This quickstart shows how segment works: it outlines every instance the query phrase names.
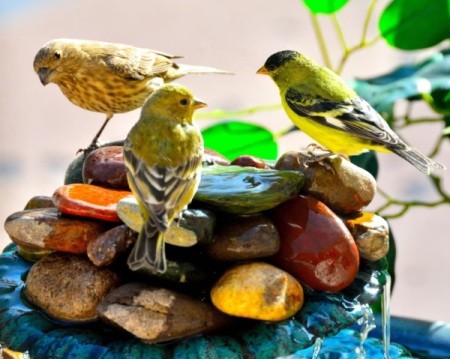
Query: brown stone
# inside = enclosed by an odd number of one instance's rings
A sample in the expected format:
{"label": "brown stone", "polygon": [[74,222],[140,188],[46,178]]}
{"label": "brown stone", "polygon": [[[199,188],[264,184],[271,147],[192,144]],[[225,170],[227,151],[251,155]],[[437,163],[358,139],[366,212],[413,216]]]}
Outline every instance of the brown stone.
{"label": "brown stone", "polygon": [[230,324],[230,318],[217,310],[211,305],[168,289],[154,287],[141,283],[130,283],[117,288],[106,296],[98,308],[99,317],[106,322],[123,329],[146,342],[156,343],[185,338],[198,334],[211,332]]}
{"label": "brown stone", "polygon": [[129,190],[123,154],[123,146],[109,146],[105,147],[101,147],[91,152],[86,158],[83,165],[83,182],[89,184],[116,189],[120,189]]}
{"label": "brown stone", "polygon": [[88,243],[96,238],[103,232],[108,229],[108,224],[90,219],[63,216],[56,208],[46,208],[42,209],[27,210],[14,213],[7,217],[4,227],[13,242],[20,246],[28,248],[54,250],[78,254],[86,252]]}
{"label": "brown stone", "polygon": [[125,225],[120,225],[109,230],[103,233],[95,239],[88,243],[87,254],[92,263],[93,263],[97,266],[107,266],[116,260],[118,256],[127,250],[137,239],[137,233],[133,231]]}
{"label": "brown stone", "polygon": [[256,215],[254,216],[234,216],[224,223],[217,232],[211,245],[208,250],[208,255],[215,259],[225,261],[235,261],[253,259],[270,256],[274,254],[278,251],[280,244],[280,239],[277,230],[269,218],[263,215]]}
{"label": "brown stone", "polygon": [[59,320],[71,322],[82,322],[95,320],[97,316],[96,308],[105,295],[119,284],[119,276],[109,269],[96,267],[86,257],[63,253],[52,253],[33,265],[27,276],[25,293],[28,299],[50,316]]}
{"label": "brown stone", "polygon": [[48,208],[55,207],[54,203],[53,202],[53,198],[50,196],[34,196],[29,200],[24,208],[24,210],[35,209]]}
{"label": "brown stone", "polygon": [[383,218],[373,213],[365,212],[351,218],[345,219],[345,224],[349,229],[355,240],[361,257],[370,261],[376,261],[385,257],[389,250],[389,225]]}
{"label": "brown stone", "polygon": [[259,158],[253,156],[247,155],[242,155],[233,160],[230,164],[231,165],[235,165],[243,167],[252,167],[262,169],[266,169],[270,168],[268,164],[266,162]]}
{"label": "brown stone", "polygon": [[370,173],[355,165],[341,156],[333,155],[323,158],[322,154],[316,157],[308,152],[303,151],[289,151],[282,155],[275,166],[276,169],[295,170],[304,173],[306,180],[302,192],[311,195],[324,203],[334,211],[339,214],[345,215],[359,212],[371,202],[376,192],[376,181]]}

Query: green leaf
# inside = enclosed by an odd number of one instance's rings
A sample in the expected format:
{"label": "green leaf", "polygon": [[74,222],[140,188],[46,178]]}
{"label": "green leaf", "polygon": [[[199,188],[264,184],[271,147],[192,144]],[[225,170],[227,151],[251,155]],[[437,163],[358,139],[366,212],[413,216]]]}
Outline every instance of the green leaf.
{"label": "green leaf", "polygon": [[278,155],[278,146],[272,133],[263,127],[254,124],[233,120],[216,124],[201,131],[204,139],[205,147],[213,149],[226,157],[232,160],[242,155],[250,155],[269,160],[275,160]]}
{"label": "green leaf", "polygon": [[449,38],[450,38],[450,7],[449,0],[393,0],[384,10],[379,20],[379,29],[384,39],[392,46],[405,50],[413,50],[427,48],[435,45]]}
{"label": "green leaf", "polygon": [[345,6],[348,1],[349,0],[303,0],[304,5],[313,13],[316,14],[322,13],[323,14],[330,14],[334,13],[338,11],[343,7]]}
{"label": "green leaf", "polygon": [[411,101],[422,99],[426,94],[429,102],[437,101],[435,110],[437,111],[443,107],[448,102],[448,98],[446,94],[450,91],[450,53],[447,51],[441,51],[434,54],[420,63],[410,65],[406,65],[395,69],[390,73],[381,75],[376,78],[364,79],[356,79],[349,81],[350,85],[354,88],[357,93],[371,104],[378,112],[392,116],[395,102],[404,99]]}
{"label": "green leaf", "polygon": [[360,155],[356,156],[351,156],[350,159],[352,163],[364,169],[370,173],[371,173],[374,178],[376,179],[378,174],[378,163],[377,158],[375,152],[371,151],[360,154]]}

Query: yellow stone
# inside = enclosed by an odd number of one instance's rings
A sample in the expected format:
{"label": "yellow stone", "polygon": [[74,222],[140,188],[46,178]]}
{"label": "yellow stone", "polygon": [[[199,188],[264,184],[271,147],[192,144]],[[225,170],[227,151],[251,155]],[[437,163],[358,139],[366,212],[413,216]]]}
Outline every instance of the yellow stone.
{"label": "yellow stone", "polygon": [[229,315],[267,321],[280,321],[288,318],[292,316],[302,307],[304,299],[303,290],[299,282],[288,273],[272,265],[262,262],[255,262],[253,263],[239,265],[226,271],[213,287],[210,294],[213,304],[221,311]]}
{"label": "yellow stone", "polygon": [[[143,225],[143,220],[141,216],[138,203],[134,197],[126,197],[118,202],[116,208],[118,217],[132,230],[139,233]],[[166,232],[164,238],[165,242],[175,246],[186,247],[191,247],[197,243],[197,238],[194,232],[184,228],[180,227],[175,223],[173,223]]]}

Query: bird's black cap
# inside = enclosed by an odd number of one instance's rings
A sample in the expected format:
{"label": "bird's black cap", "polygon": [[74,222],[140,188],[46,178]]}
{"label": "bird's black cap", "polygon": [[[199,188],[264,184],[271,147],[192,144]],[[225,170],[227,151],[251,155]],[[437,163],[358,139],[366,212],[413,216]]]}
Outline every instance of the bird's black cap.
{"label": "bird's black cap", "polygon": [[284,50],[276,53],[270,56],[266,61],[264,65],[265,68],[269,71],[274,71],[288,61],[292,59],[298,55],[299,54],[295,51],[289,50]]}

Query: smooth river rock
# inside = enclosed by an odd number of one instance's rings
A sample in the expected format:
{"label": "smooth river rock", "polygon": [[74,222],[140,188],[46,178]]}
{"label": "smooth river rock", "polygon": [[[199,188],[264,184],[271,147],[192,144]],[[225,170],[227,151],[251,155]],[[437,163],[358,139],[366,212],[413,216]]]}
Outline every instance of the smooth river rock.
{"label": "smooth river rock", "polygon": [[302,287],[299,282],[286,272],[270,264],[262,262],[255,262],[247,264],[238,265],[226,271],[215,284],[212,288],[210,294],[213,304],[220,310],[230,315],[240,317],[268,321],[278,321],[286,319],[292,316],[302,307],[304,298]]}
{"label": "smooth river rock", "polygon": [[373,213],[364,212],[352,218],[345,219],[345,223],[355,239],[361,257],[370,261],[376,261],[385,257],[389,250],[389,225],[385,219]]}
{"label": "smooth river rock", "polygon": [[100,234],[109,229],[108,223],[85,218],[70,217],[64,216],[55,208],[45,208],[41,209],[27,210],[14,213],[7,217],[4,227],[13,242],[24,248],[53,250],[78,254],[85,253],[89,242],[97,238]]}
{"label": "smooth river rock", "polygon": [[83,167],[83,182],[86,183],[114,189],[130,190],[129,187],[126,174],[126,169],[123,154],[123,146],[108,146],[104,147],[101,147],[89,153],[84,162]]}
{"label": "smooth river rock", "polygon": [[251,216],[233,216],[223,223],[217,231],[212,244],[208,247],[208,255],[214,259],[224,261],[236,261],[254,259],[273,255],[279,250],[280,242],[280,237],[273,223],[267,216],[261,215],[255,215]]}
{"label": "smooth river rock", "polygon": [[71,322],[85,322],[97,319],[97,306],[107,293],[119,285],[119,276],[109,269],[96,267],[88,259],[83,256],[61,253],[52,253],[42,259],[32,266],[27,276],[26,282],[25,293],[28,299],[50,316],[59,320]]}
{"label": "smooth river rock", "polygon": [[324,204],[310,196],[299,196],[284,203],[273,210],[271,217],[280,235],[281,242],[280,249],[274,257],[275,263],[290,273],[302,283],[313,289],[318,290],[334,292],[340,291],[351,284],[357,275],[359,266],[359,252],[353,237],[341,219]]}
{"label": "smooth river rock", "polygon": [[87,184],[72,184],[62,186],[55,191],[53,195],[53,199],[55,204],[62,213],[75,216],[88,217],[111,222],[121,222],[120,218],[117,216],[116,207],[119,200],[132,195],[130,191],[115,190]]}
{"label": "smooth river rock", "polygon": [[324,203],[336,213],[345,215],[359,212],[373,200],[376,192],[376,182],[373,176],[368,172],[340,156],[335,155],[331,155],[323,159],[317,158],[305,151],[289,151],[282,155],[274,168],[286,170],[295,170],[299,171],[305,175],[305,184],[302,189],[302,193],[309,194]]}
{"label": "smooth river rock", "polygon": [[151,343],[164,342],[186,338],[203,333],[215,331],[231,323],[231,319],[216,309],[211,305],[175,291],[156,287],[141,283],[129,283],[117,288],[107,295],[98,307],[99,318],[114,326],[121,328],[144,341]]}
{"label": "smooth river rock", "polygon": [[135,243],[137,239],[137,233],[133,231],[125,225],[120,225],[109,230],[103,233],[93,240],[88,243],[87,250],[87,255],[93,264],[100,267],[109,265],[114,262],[117,258]]}

